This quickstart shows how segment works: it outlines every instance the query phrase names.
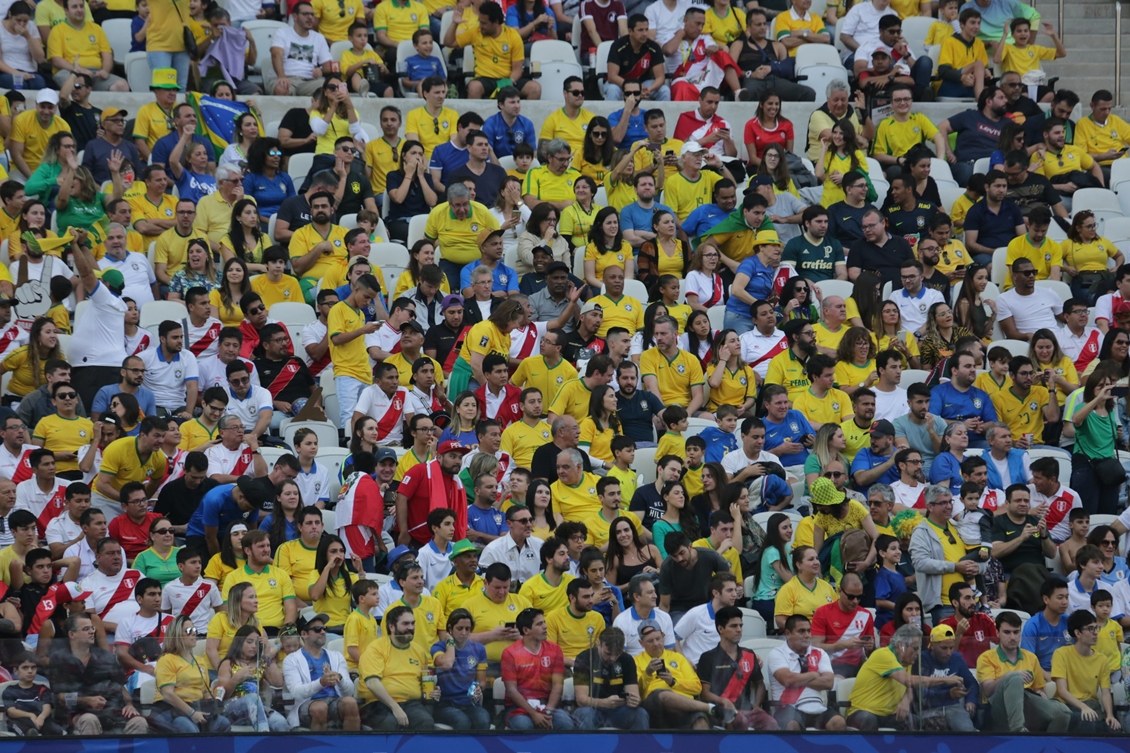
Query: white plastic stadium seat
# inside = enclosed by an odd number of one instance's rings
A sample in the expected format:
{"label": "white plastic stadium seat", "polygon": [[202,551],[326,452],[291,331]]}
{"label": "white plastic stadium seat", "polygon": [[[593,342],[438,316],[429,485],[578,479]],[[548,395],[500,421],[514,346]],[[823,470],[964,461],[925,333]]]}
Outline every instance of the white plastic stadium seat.
{"label": "white plastic stadium seat", "polygon": [[846,298],[851,296],[853,289],[853,283],[845,280],[826,280],[815,283],[819,289],[822,297],[835,296]]}
{"label": "white plastic stadium seat", "polygon": [[928,377],[930,372],[926,370],[916,369],[903,369],[901,374],[899,386],[905,389],[910,385],[916,383],[924,383]]}
{"label": "white plastic stadium seat", "polygon": [[304,183],[312,167],[314,156],[312,153],[299,153],[291,156],[288,165],[288,172],[295,186],[298,187]]}
{"label": "white plastic stadium seat", "polygon": [[132,92],[143,92],[148,91],[151,80],[151,76],[146,52],[128,52],[125,58],[124,66],[128,83]]}
{"label": "white plastic stadium seat", "polygon": [[999,285],[1003,285],[1007,275],[1007,266],[1006,262],[1007,254],[1007,248],[1002,247],[994,250],[992,257],[990,273],[990,279]]}
{"label": "white plastic stadium seat", "polygon": [[287,329],[300,329],[313,322],[317,318],[313,308],[303,302],[279,302],[270,306],[268,314],[270,318],[276,319],[286,325]]}
{"label": "white plastic stadium seat", "polygon": [[408,267],[410,258],[408,248],[399,243],[388,242],[372,244],[368,257],[372,264],[381,266],[390,265],[400,267]]}
{"label": "white plastic stadium seat", "polygon": [[154,300],[143,305],[140,312],[139,326],[145,328],[155,325],[159,325],[162,321],[170,320],[179,322],[188,317],[186,305],[179,301],[158,301]]}
{"label": "white plastic stadium seat", "polygon": [[409,222],[406,245],[410,248],[419,240],[425,237],[424,232],[427,222],[427,214],[413,216]]}
{"label": "white plastic stadium seat", "polygon": [[126,58],[130,51],[132,36],[131,31],[132,19],[115,18],[104,21],[101,26],[108,40],[112,50],[113,62],[124,65]]}
{"label": "white plastic stadium seat", "polygon": [[[603,83],[606,76],[609,53],[613,43],[612,41],[604,41],[598,47],[596,52],[595,67],[598,82]],[[543,91],[543,97],[546,92]]]}
{"label": "white plastic stadium seat", "polygon": [[294,434],[301,428],[309,428],[314,430],[317,434],[320,447],[324,446],[329,448],[338,447],[338,428],[329,422],[315,421],[300,421],[288,420],[283,422],[280,428],[280,434],[284,441],[292,447],[294,446]]}
{"label": "white plastic stadium seat", "polygon": [[[256,46],[257,56],[255,65],[262,71],[271,70],[271,42],[276,31],[287,27],[287,24],[279,21],[255,19],[243,23],[241,27],[252,36]],[[292,179],[295,175],[291,171]]]}
{"label": "white plastic stadium seat", "polygon": [[1070,287],[1066,282],[1054,280],[1037,280],[1035,283],[1036,287],[1050,290],[1055,293],[1060,297],[1061,301],[1065,301],[1072,297],[1072,293]]}
{"label": "white plastic stadium seat", "polygon": [[987,349],[994,347],[1001,347],[1006,349],[1014,356],[1028,356],[1029,343],[1021,340],[1004,339],[991,342]]}

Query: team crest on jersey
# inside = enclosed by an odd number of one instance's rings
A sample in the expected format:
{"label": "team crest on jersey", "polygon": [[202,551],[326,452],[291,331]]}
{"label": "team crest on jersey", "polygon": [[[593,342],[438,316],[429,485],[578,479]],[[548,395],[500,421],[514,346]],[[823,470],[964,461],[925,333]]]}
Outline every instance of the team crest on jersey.
{"label": "team crest on jersey", "polygon": [[278,584],[277,580],[274,578],[270,578],[268,581],[268,585],[273,588],[277,588]]}
{"label": "team crest on jersey", "polygon": [[399,395],[392,401],[391,405],[392,409],[399,411],[403,406],[403,401]]}
{"label": "team crest on jersey", "polygon": [[174,372],[174,376],[179,382],[183,377],[183,371],[180,369],[175,369]]}
{"label": "team crest on jersey", "polygon": [[832,402],[831,406],[833,410],[838,412],[840,409],[840,405],[837,401],[833,401],[835,402]]}
{"label": "team crest on jersey", "polygon": [[621,262],[624,262],[624,256],[621,252],[616,255],[617,260]]}
{"label": "team crest on jersey", "polygon": [[589,636],[592,636],[594,632],[594,629],[591,625],[586,627],[586,631]]}
{"label": "team crest on jersey", "polygon": [[478,223],[472,223],[470,227],[471,231],[477,233],[479,229],[479,227]]}
{"label": "team crest on jersey", "polygon": [[411,21],[414,23],[418,21],[418,14],[414,13],[413,12],[410,16]]}
{"label": "team crest on jersey", "polygon": [[972,403],[973,407],[979,410],[982,406],[982,400],[978,397],[972,398]]}
{"label": "team crest on jersey", "polygon": [[551,664],[551,658],[548,656],[543,656],[540,661],[543,668],[549,668]]}
{"label": "team crest on jersey", "polygon": [[466,658],[468,668],[473,669],[477,666],[478,662],[477,658],[473,656],[470,656]]}
{"label": "team crest on jersey", "polygon": [[432,612],[425,612],[425,617],[428,622],[434,622],[434,613]]}
{"label": "team crest on jersey", "polygon": [[509,49],[509,45],[504,43],[501,48],[503,53],[509,53],[510,47]]}
{"label": "team crest on jersey", "polygon": [[136,579],[130,577],[128,578],[123,578],[122,584],[125,588],[132,589],[136,586]]}
{"label": "team crest on jersey", "polygon": [[508,275],[507,275],[503,273],[499,275],[499,282],[504,285],[508,282]]}
{"label": "team crest on jersey", "polygon": [[680,374],[684,374],[686,370],[685,366],[683,364],[679,364],[675,367],[675,371]]}
{"label": "team crest on jersey", "polygon": [[630,312],[634,311],[633,310],[633,306],[630,304],[626,304],[624,307],[625,311]]}
{"label": "team crest on jersey", "polygon": [[550,438],[550,433],[547,431],[542,430],[542,437],[547,440]]}
{"label": "team crest on jersey", "polygon": [[350,185],[351,191],[355,194],[359,194],[361,191],[361,185],[359,181],[352,181]]}
{"label": "team crest on jersey", "polygon": [[790,430],[793,432],[799,432],[800,430],[799,424],[794,421],[795,422],[790,422]]}
{"label": "team crest on jersey", "polygon": [[335,239],[333,243],[333,245],[337,247],[341,247],[343,242],[339,239]]}
{"label": "team crest on jersey", "polygon": [[512,612],[516,611],[516,605],[512,603],[508,605],[508,610]]}
{"label": "team crest on jersey", "polygon": [[1037,410],[1038,406],[1037,402],[1033,401],[1028,404],[1028,408],[1033,411]]}
{"label": "team crest on jersey", "polygon": [[671,659],[670,664],[673,669],[677,669],[679,665],[677,660]]}
{"label": "team crest on jersey", "polygon": [[920,303],[919,305],[919,309],[920,313],[925,313],[926,311],[926,307],[925,303]]}
{"label": "team crest on jersey", "polygon": [[168,208],[164,210],[167,217],[172,217],[173,215],[173,210]]}
{"label": "team crest on jersey", "polygon": [[[85,429],[80,429],[78,433],[79,433],[80,438],[84,438],[84,440],[87,436],[87,433]],[[28,460],[28,467],[30,467],[30,463]]]}

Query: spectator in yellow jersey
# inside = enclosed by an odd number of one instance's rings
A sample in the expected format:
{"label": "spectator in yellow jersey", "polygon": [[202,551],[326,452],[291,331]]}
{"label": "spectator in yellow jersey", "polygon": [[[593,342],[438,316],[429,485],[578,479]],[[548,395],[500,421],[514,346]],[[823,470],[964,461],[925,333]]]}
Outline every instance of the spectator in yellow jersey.
{"label": "spectator in yellow jersey", "polygon": [[351,28],[354,23],[365,23],[365,8],[361,0],[314,0],[311,4],[315,15],[317,31],[331,44],[347,40],[351,33]]}
{"label": "spectator in yellow jersey", "polygon": [[454,110],[444,106],[448,90],[447,81],[442,78],[431,75],[420,84],[424,105],[409,111],[405,117],[404,134],[407,141],[418,141],[423,145],[425,152],[425,160],[430,160],[432,152],[439,144],[447,143],[454,134],[459,114]]}
{"label": "spectator in yellow jersey", "polygon": [[452,39],[459,48],[469,46],[474,50],[475,61],[474,78],[467,83],[467,98],[474,99],[489,97],[501,87],[512,86],[518,88],[524,99],[533,100],[540,99],[541,87],[539,83],[530,78],[522,76],[525,57],[523,41],[517,30],[505,23],[505,14],[501,7],[494,3],[484,3],[479,6],[477,25],[464,23],[462,6],[456,5],[452,26],[448,30],[445,40]]}
{"label": "spectator in yellow jersey", "polygon": [[144,192],[129,199],[134,221],[134,229],[142,235],[147,242],[155,240],[163,233],[176,225],[176,212],[177,200],[166,192],[169,180],[167,172],[163,164],[151,164],[144,168],[141,175],[144,185]]}
{"label": "spectator in yellow jersey", "polygon": [[25,176],[30,177],[43,161],[48,142],[53,135],[60,132],[70,133],[71,129],[64,119],[57,113],[59,101],[58,93],[49,89],[41,89],[37,95],[35,108],[23,111],[13,119],[11,131],[7,144],[12,163]]}
{"label": "spectator in yellow jersey", "polygon": [[112,74],[113,56],[108,39],[100,27],[86,17],[88,12],[85,0],[67,0],[65,22],[54,27],[47,39],[47,56],[51,62],[55,81],[60,86],[64,85],[72,74],[86,74],[93,83],[93,88],[97,91],[129,92],[128,83],[120,77]]}
{"label": "spectator in yellow jersey", "polygon": [[[1031,20],[1023,17],[1015,17],[1002,31],[1001,37],[996,47],[993,62],[1004,72],[1014,72],[1022,76],[1032,73],[1042,73],[1041,60],[1053,60],[1065,57],[1067,53],[1062,41],[1051,24],[1047,22],[1041,23],[1041,29],[1054,44],[1054,48],[1030,43],[1033,36]],[[1036,101],[1051,102],[1054,96],[1053,90],[1049,86],[1040,85],[1037,90]],[[1014,43],[1007,43],[1010,32]]]}
{"label": "spectator in yellow jersey", "polygon": [[569,165],[573,153],[569,143],[563,139],[555,138],[544,142],[542,150],[548,160],[546,164],[530,170],[526,175],[523,186],[523,195],[525,203],[532,209],[542,203],[549,203],[560,212],[573,203],[575,199],[573,185],[581,173]]}
{"label": "spectator in yellow jersey", "polygon": [[1078,188],[1104,187],[1105,183],[1102,171],[1098,163],[1082,147],[1066,144],[1066,124],[1064,120],[1052,117],[1048,119],[1043,127],[1044,147],[1044,157],[1039,169],[1034,171],[1049,179],[1058,193],[1069,196],[1073,195]]}
{"label": "spectator in yellow jersey", "polygon": [[1130,145],[1130,124],[1111,112],[1113,104],[1113,95],[1109,90],[1099,89],[1093,95],[1090,105],[1091,113],[1080,119],[1075,128],[1074,144],[1081,146],[1102,167],[1104,175],[1109,179],[1110,166],[1113,160],[1125,156]]}
{"label": "spectator in yellow jersey", "polygon": [[661,317],[656,320],[654,334],[657,347],[644,353],[639,362],[644,388],[657,396],[667,405],[679,405],[686,408],[688,415],[695,416],[704,406],[704,379],[700,359],[678,347],[676,321],[669,317]]}
{"label": "spectator in yellow jersey", "polygon": [[539,142],[556,138],[566,140],[573,154],[582,154],[585,134],[594,114],[583,107],[585,94],[583,80],[579,77],[571,76],[565,79],[563,86],[565,104],[561,109],[553,111],[544,121],[539,136]]}

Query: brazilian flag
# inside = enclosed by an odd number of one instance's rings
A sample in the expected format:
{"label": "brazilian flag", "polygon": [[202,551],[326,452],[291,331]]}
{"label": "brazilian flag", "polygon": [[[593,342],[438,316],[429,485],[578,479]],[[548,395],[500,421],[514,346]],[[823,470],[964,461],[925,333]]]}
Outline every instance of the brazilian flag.
{"label": "brazilian flag", "polygon": [[232,141],[235,134],[235,122],[238,117],[249,112],[255,115],[261,137],[265,135],[264,126],[258,111],[250,109],[246,103],[221,99],[188,91],[186,101],[194,108],[197,119],[197,133],[209,139],[218,155],[226,149]]}

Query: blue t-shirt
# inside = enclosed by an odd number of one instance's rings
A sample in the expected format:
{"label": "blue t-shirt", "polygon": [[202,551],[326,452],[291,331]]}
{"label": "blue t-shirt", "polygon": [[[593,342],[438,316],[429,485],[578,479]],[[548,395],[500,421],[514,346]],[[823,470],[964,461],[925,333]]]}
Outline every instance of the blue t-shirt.
{"label": "blue t-shirt", "polygon": [[[612,605],[607,602],[602,602],[598,604],[594,604],[593,609],[604,617],[606,626],[611,626],[613,619]],[[618,603],[619,611],[623,611],[625,607],[621,589],[605,580],[602,586],[610,589]]]}
{"label": "blue t-shirt", "polygon": [[[92,413],[105,414],[109,412],[109,405],[114,395],[121,392],[117,384],[111,384],[100,388],[96,394],[92,403]],[[156,415],[157,411],[155,397],[151,390],[143,386],[139,386],[134,394],[137,399],[142,414],[147,416]]]}
{"label": "blue t-shirt", "polygon": [[699,435],[706,443],[706,448],[704,458],[706,462],[721,462],[722,458],[726,453],[738,449],[739,445],[736,437],[731,433],[726,432],[715,426],[711,426],[704,429]]}
{"label": "blue t-shirt", "polygon": [[[297,526],[294,521],[286,521],[284,527],[284,541],[291,541],[299,538],[299,532]],[[261,530],[269,532],[273,523],[273,514],[268,514],[260,523],[258,527]]]}
{"label": "blue t-shirt", "polygon": [[446,79],[446,73],[439,59],[434,56],[423,56],[417,53],[403,60],[403,67],[402,71],[405,77],[412,81],[420,81],[433,76]]}
{"label": "blue t-shirt", "polygon": [[[169,156],[179,140],[179,134],[173,132],[157,140],[151,152],[150,164],[157,164],[168,165]],[[192,135],[192,142],[205,146],[209,161],[215,161],[215,151],[209,140],[200,135]]]}
{"label": "blue t-shirt", "polygon": [[455,440],[468,447],[477,447],[478,443],[478,439],[473,430],[461,432],[457,434],[453,432],[450,426],[444,429],[437,443],[437,446],[448,440]]}
{"label": "blue t-shirt", "polygon": [[229,524],[237,521],[244,522],[251,528],[259,519],[259,512],[256,508],[246,513],[236,503],[232,494],[235,484],[223,484],[215,487],[205,494],[200,504],[188,522],[185,536],[204,536],[206,527],[214,527],[221,531]]}
{"label": "blue t-shirt", "polygon": [[495,155],[499,157],[512,155],[515,146],[524,143],[528,144],[536,150],[537,139],[534,125],[530,119],[519,114],[512,126],[507,124],[501,113],[496,113],[485,120],[482,131],[488,138]]}
{"label": "blue t-shirt", "polygon": [[964,230],[976,230],[978,234],[977,243],[992,248],[1006,247],[1015,236],[1015,227],[1024,225],[1024,220],[1020,209],[1013,201],[1005,199],[1002,203],[999,213],[993,214],[982,199],[970,208],[966,216]]}
{"label": "blue t-shirt", "polygon": [[[787,441],[801,442],[806,435],[814,435],[815,432],[805,416],[797,410],[789,410],[783,420],[779,423],[773,422],[766,416],[763,420],[766,432],[764,449],[771,452],[775,448]],[[809,454],[809,450],[803,447],[800,452],[780,456],[781,465],[785,467],[803,465]]]}
{"label": "blue t-shirt", "polygon": [[195,203],[205,196],[215,192],[217,188],[215,178],[211,175],[195,173],[187,168],[184,168],[179,179],[176,182],[179,198],[191,200]]}
{"label": "blue t-shirt", "polygon": [[[518,292],[518,276],[517,272],[500,261],[493,270],[492,292],[505,292],[513,294]],[[460,272],[460,289],[471,288],[473,271],[481,265],[482,261],[476,260],[465,265]]]}
{"label": "blue t-shirt", "polygon": [[245,175],[243,183],[245,195],[255,199],[260,215],[268,217],[277,213],[283,201],[296,195],[295,187],[289,174],[279,171],[273,179],[265,175],[252,173]]}
{"label": "blue t-shirt", "polygon": [[[749,279],[744,288],[747,293],[756,300],[764,300],[770,298],[773,292],[773,284],[778,270],[767,266],[756,256],[751,256],[740,263],[735,275],[742,274],[748,275]],[[731,295],[726,304],[726,310],[745,316],[749,316],[751,306],[736,295]]]}
{"label": "blue t-shirt", "polygon": [[[904,576],[898,572],[889,570],[885,568],[879,568],[873,579],[875,600],[897,602],[899,596],[907,591]],[[885,609],[876,609],[875,627],[880,629],[893,619],[893,611]]]}
{"label": "blue t-shirt", "polygon": [[461,149],[455,146],[450,141],[436,147],[432,154],[429,168],[441,171],[441,182],[448,185],[454,172],[467,164],[469,157],[468,151],[465,147]]}
{"label": "blue t-shirt", "polygon": [[137,40],[137,34],[141,31],[146,21],[139,16],[135,16],[131,19],[130,52],[146,51],[146,42]]}
{"label": "blue t-shirt", "polygon": [[714,203],[701,205],[694,209],[682,224],[683,228],[690,237],[700,236],[715,226],[729,214]]}
{"label": "blue t-shirt", "polygon": [[1042,668],[1046,671],[1050,671],[1052,656],[1056,649],[1073,643],[1067,630],[1067,616],[1061,616],[1057,626],[1050,625],[1041,611],[1031,617],[1023,626],[1020,647],[1035,654]]}
{"label": "blue t-shirt", "polygon": [[[873,453],[869,447],[864,447],[858,451],[852,463],[850,471],[853,481],[855,474],[859,471],[870,470],[888,461],[891,456],[884,456]],[[896,465],[892,464],[884,474],[873,483],[891,484],[900,479]],[[863,488],[857,483],[856,488],[865,495],[870,486]]]}
{"label": "blue t-shirt", "polygon": [[959,498],[963,481],[960,469],[960,461],[949,452],[943,452],[936,457],[930,469],[929,480],[931,484],[943,484],[948,485],[955,499]]}
{"label": "blue t-shirt", "polygon": [[[320,680],[329,665],[328,656],[324,651],[317,657],[312,656],[305,648],[301,648],[301,652],[307,663],[310,673],[311,681]],[[339,693],[336,685],[330,685],[332,686],[320,688],[311,698],[312,700],[338,697]]]}
{"label": "blue t-shirt", "polygon": [[491,508],[483,509],[473,504],[467,507],[467,522],[468,528],[485,534],[498,537],[508,532],[508,524],[503,513],[499,509]]}
{"label": "blue t-shirt", "polygon": [[994,122],[975,109],[969,109],[948,118],[950,130],[957,133],[955,151],[958,161],[972,161],[985,157],[989,157],[996,148],[1003,126],[1010,121],[1004,117]]}
{"label": "blue t-shirt", "polygon": [[[620,219],[622,231],[631,230],[639,230],[652,232],[652,222],[654,213],[660,210],[674,213],[669,206],[656,201],[651,208],[643,208],[636,201],[629,204],[622,209]],[[638,247],[633,249],[638,253]]]}
{"label": "blue t-shirt", "polygon": [[[456,646],[454,666],[448,669],[437,669],[437,685],[440,690],[443,702],[458,706],[470,706],[473,702],[468,692],[472,683],[476,680],[478,668],[485,665],[487,661],[486,649],[482,644],[469,640],[461,647]],[[446,641],[437,641],[430,649],[429,657],[447,651]]]}
{"label": "blue t-shirt", "polygon": [[[964,392],[960,391],[950,382],[945,382],[932,388],[929,409],[930,413],[937,415],[948,421],[962,421],[975,417],[987,422],[997,422],[997,416],[995,408],[988,394],[978,388],[971,386]],[[981,442],[984,438],[980,432],[968,431],[970,442]]]}
{"label": "blue t-shirt", "polygon": [[[641,111],[633,115],[629,116],[629,124],[624,138],[616,146],[623,147],[629,146],[635,142],[647,139],[647,133],[644,121],[644,113]],[[608,118],[611,126],[615,127],[622,121],[624,109],[620,109],[610,114]]]}

